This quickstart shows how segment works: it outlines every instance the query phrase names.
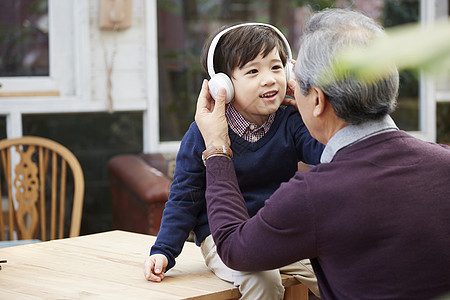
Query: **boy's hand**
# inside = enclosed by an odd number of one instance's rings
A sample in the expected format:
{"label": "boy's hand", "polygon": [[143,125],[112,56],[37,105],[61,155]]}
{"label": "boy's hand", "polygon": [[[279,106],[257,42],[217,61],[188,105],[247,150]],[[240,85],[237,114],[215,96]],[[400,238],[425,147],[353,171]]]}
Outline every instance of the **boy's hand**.
{"label": "boy's hand", "polygon": [[224,88],[220,88],[215,101],[210,94],[207,80],[204,79],[197,103],[197,108],[195,116],[195,120],[204,140],[206,148],[213,146],[221,146],[223,145],[230,146],[230,142],[228,134],[228,127],[225,112],[225,106],[226,92]]}
{"label": "boy's hand", "polygon": [[155,254],[146,258],[145,262],[144,263],[144,275],[147,280],[157,282],[161,282],[163,279],[165,274],[164,273],[168,264],[168,260],[165,255],[159,254]]}

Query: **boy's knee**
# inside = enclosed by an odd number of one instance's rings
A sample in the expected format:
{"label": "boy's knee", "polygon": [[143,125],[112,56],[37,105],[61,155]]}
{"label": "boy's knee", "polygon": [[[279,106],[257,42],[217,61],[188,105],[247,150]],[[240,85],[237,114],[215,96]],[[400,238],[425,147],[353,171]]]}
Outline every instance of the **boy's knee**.
{"label": "boy's knee", "polygon": [[276,271],[268,271],[262,272],[250,273],[241,280],[239,284],[236,280],[234,285],[239,285],[239,289],[242,295],[241,299],[265,299],[269,300],[274,299],[283,299],[285,290],[282,284],[281,277],[277,269]]}

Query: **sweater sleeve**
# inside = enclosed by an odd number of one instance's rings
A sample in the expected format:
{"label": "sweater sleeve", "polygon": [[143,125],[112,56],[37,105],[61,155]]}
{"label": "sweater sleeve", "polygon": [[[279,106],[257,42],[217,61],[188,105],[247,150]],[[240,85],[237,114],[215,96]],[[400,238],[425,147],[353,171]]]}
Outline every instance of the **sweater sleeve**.
{"label": "sweater sleeve", "polygon": [[204,143],[197,126],[193,123],[183,138],[180,148],[177,155],[174,179],[170,189],[169,197],[164,210],[160,229],[155,244],[151,247],[150,255],[159,253],[165,255],[168,259],[168,265],[166,271],[175,266],[175,259],[181,252],[185,242],[190,232],[197,224],[199,214],[205,206],[205,187],[206,183],[205,172],[205,168],[201,159],[201,153],[205,148]]}
{"label": "sweater sleeve", "polygon": [[312,137],[309,131],[303,121],[301,116],[297,110],[292,107],[288,107],[287,109],[289,116],[289,125],[293,130],[295,140],[296,148],[298,149],[299,161],[309,164],[316,165],[320,163],[320,158],[325,146]]}
{"label": "sweater sleeve", "polygon": [[227,157],[213,157],[207,160],[207,183],[206,198],[210,228],[220,256],[225,264],[231,268],[242,271],[256,271],[274,269],[294,262],[304,258],[316,256],[316,250],[314,214],[312,206],[308,199],[300,194],[306,190],[305,183],[299,178],[295,178],[284,184],[267,200],[265,205],[253,218],[249,218],[243,198],[239,190],[233,164]]}

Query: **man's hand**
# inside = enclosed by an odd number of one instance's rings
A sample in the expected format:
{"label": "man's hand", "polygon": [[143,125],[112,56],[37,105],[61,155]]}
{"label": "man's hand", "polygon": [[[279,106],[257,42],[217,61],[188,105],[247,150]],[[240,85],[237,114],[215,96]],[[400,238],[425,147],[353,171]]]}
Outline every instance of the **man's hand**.
{"label": "man's hand", "polygon": [[296,81],[291,79],[288,83],[288,87],[286,93],[286,95],[282,103],[280,104],[288,106],[289,105],[294,106],[298,111],[297,105],[294,94],[295,90],[295,88],[298,88],[297,85]]}
{"label": "man's hand", "polygon": [[145,278],[150,281],[158,282],[162,281],[164,277],[164,273],[168,264],[168,260],[165,255],[159,254],[155,254],[146,258],[145,262],[144,263],[144,270],[143,268]]}
{"label": "man's hand", "polygon": [[228,127],[225,112],[225,106],[226,92],[224,88],[220,88],[215,101],[209,93],[208,81],[204,79],[197,103],[197,108],[195,116],[195,120],[204,140],[206,148],[210,146],[221,146],[223,145],[230,146],[230,142],[228,134]]}

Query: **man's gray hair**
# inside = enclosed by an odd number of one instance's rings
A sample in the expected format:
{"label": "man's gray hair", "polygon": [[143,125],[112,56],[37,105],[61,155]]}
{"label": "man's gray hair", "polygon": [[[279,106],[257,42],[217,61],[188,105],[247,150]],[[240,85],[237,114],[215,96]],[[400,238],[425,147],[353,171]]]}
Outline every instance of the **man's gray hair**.
{"label": "man's gray hair", "polygon": [[381,26],[372,19],[358,12],[342,9],[328,9],[313,15],[305,26],[296,65],[296,77],[303,95],[307,95],[312,87],[320,87],[333,107],[336,115],[349,124],[359,124],[369,120],[379,119],[395,110],[398,91],[399,77],[397,69],[393,68],[389,75],[375,82],[368,83],[349,74],[340,79],[336,79],[331,68],[338,52],[344,48],[351,46],[366,46],[376,37],[385,34]]}

